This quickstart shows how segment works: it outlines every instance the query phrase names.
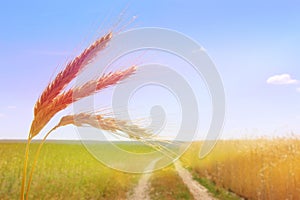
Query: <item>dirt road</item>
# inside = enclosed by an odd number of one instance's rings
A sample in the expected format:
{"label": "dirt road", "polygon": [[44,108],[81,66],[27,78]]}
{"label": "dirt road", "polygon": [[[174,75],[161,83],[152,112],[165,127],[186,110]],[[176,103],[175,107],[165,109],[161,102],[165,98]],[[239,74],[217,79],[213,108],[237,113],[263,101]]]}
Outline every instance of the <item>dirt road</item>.
{"label": "dirt road", "polygon": [[[188,170],[182,167],[180,161],[178,161],[174,163],[176,170],[178,174],[181,178],[183,182],[188,188],[190,192],[196,200],[217,200],[217,199],[213,197],[208,193],[207,189],[194,180],[193,180],[192,176]],[[150,181],[151,173],[146,173],[144,174],[143,174],[134,190],[133,189],[133,194],[128,195],[127,199],[130,200],[150,200],[149,192],[150,186]],[[151,170],[155,166],[156,160],[149,165],[145,171]]]}
{"label": "dirt road", "polygon": [[177,171],[179,175],[183,181],[185,185],[189,188],[189,190],[193,196],[196,200],[216,200],[216,198],[212,197],[208,192],[206,188],[201,185],[196,181],[192,178],[192,176],[188,170],[182,167],[180,161],[176,161],[174,164]]}

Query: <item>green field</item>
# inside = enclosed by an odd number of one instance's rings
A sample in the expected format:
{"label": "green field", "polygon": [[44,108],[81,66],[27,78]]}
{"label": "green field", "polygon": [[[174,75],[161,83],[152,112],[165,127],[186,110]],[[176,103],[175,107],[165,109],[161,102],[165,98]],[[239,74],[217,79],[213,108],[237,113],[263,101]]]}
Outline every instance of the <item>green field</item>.
{"label": "green field", "polygon": [[[59,143],[51,142],[47,142],[43,147],[36,167],[30,192],[29,199],[126,199],[129,193],[131,195],[141,176],[140,174],[133,174],[120,172],[106,167],[93,157],[80,142]],[[0,153],[1,157],[0,164],[0,200],[19,199],[25,148],[25,142],[0,142]],[[150,179],[151,185],[151,189],[149,192],[150,197],[154,199],[193,199],[191,195],[172,166],[153,173]],[[120,148],[130,152],[143,153],[154,150],[144,145],[132,143],[119,143],[115,144]],[[30,160],[29,166],[30,168],[34,154],[38,147],[38,143],[31,143]],[[101,149],[105,149],[105,154],[110,155],[110,149],[106,147],[107,143],[101,143]]]}
{"label": "green field", "polygon": [[[30,199],[64,199],[68,196],[68,199],[79,199],[84,197],[84,199],[123,199],[128,191],[132,189],[139,179],[139,175],[128,174],[109,169],[103,165],[89,154],[85,148],[79,143],[62,144],[46,143],[43,148],[34,174],[30,195]],[[1,157],[0,164],[0,199],[18,199],[20,190],[21,176],[23,164],[25,147],[25,143],[0,143],[0,153]],[[38,145],[33,143],[31,153],[34,153]]]}

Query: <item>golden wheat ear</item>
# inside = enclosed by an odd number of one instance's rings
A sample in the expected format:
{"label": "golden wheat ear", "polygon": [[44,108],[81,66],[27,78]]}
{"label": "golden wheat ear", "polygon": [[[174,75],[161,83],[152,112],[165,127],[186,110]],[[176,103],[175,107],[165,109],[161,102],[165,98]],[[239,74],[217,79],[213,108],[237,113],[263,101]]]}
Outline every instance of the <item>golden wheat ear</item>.
{"label": "golden wheat ear", "polygon": [[136,140],[142,142],[147,145],[161,152],[166,154],[166,152],[171,153],[169,156],[175,152],[172,152],[159,143],[165,144],[169,144],[173,143],[167,140],[164,140],[154,135],[150,130],[146,129],[134,124],[132,124],[127,121],[105,116],[100,114],[101,115],[94,115],[86,113],[81,113],[74,115],[70,115],[62,117],[56,128],[72,124],[73,125],[79,127],[86,125],[99,129],[108,131],[114,134],[119,136]]}

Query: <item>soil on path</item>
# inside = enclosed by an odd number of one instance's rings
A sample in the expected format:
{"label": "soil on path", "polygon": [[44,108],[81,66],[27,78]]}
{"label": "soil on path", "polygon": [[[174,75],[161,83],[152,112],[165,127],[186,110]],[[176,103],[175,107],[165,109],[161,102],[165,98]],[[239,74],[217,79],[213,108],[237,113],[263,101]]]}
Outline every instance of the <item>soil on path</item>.
{"label": "soil on path", "polygon": [[[217,200],[216,198],[212,197],[212,195],[208,193],[207,189],[201,185],[196,181],[193,178],[189,171],[183,167],[179,161],[178,161],[174,163],[176,170],[178,174],[181,178],[183,182],[188,188],[190,192],[193,196],[195,200]],[[146,173],[144,174],[143,174],[138,183],[136,187],[134,188],[133,193],[128,195],[127,199],[130,200],[150,200],[150,194],[149,196],[150,189],[150,185],[149,181],[151,176],[151,173]],[[150,164],[145,171],[151,171],[155,165],[156,161]]]}
{"label": "soil on path", "polygon": [[[133,193],[134,194],[129,194],[127,199],[130,200],[150,200],[150,194],[149,196],[150,190],[150,185],[149,181],[152,173],[144,173],[140,179],[136,187],[134,188]],[[153,167],[154,168],[157,161],[158,160],[154,160],[154,161],[150,163],[146,169],[143,171],[152,171]]]}
{"label": "soil on path", "polygon": [[184,183],[189,189],[190,192],[196,200],[218,200],[210,195],[205,187],[201,185],[196,181],[195,181],[190,173],[187,169],[183,168],[180,162],[181,161],[176,161],[174,164],[177,171],[179,175]]}

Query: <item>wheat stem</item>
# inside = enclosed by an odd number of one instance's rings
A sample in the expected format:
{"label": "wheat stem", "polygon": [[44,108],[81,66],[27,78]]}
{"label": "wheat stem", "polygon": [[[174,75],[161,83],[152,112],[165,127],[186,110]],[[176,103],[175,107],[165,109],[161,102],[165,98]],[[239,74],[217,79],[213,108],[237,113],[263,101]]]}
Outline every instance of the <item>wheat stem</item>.
{"label": "wheat stem", "polygon": [[26,145],[25,156],[24,160],[23,173],[21,188],[20,199],[23,200],[24,200],[25,182],[26,183],[27,168],[29,155],[29,149],[32,138],[29,135],[27,141]]}
{"label": "wheat stem", "polygon": [[31,185],[33,174],[35,167],[37,163],[38,158],[43,145],[45,142],[50,133],[56,129],[58,127],[56,126],[50,130],[44,137],[40,144],[39,145],[39,146],[35,155],[35,156],[31,169],[29,176],[28,183],[27,182],[26,198],[24,199],[28,200],[29,196],[29,193]]}

